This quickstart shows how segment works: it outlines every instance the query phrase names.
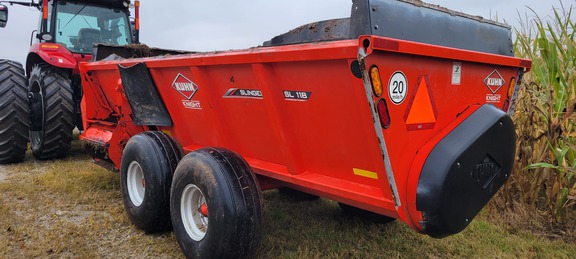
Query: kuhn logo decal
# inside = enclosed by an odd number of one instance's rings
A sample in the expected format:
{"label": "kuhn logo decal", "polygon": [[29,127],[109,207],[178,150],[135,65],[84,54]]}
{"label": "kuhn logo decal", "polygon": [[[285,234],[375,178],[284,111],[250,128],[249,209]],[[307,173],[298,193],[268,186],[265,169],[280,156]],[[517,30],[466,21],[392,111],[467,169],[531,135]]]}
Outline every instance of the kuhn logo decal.
{"label": "kuhn logo decal", "polygon": [[494,70],[489,76],[484,79],[485,84],[493,94],[497,94],[495,93],[505,84],[505,80],[504,79],[497,70]]}
{"label": "kuhn logo decal", "polygon": [[172,87],[189,100],[192,98],[197,91],[198,90],[198,86],[190,80],[181,74],[179,73],[172,84]]}

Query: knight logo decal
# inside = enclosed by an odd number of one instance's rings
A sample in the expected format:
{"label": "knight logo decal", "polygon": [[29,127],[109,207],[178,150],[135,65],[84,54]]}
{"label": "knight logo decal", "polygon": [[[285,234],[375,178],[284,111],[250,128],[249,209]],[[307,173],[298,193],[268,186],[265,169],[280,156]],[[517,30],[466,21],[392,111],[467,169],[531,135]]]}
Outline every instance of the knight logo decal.
{"label": "knight logo decal", "polygon": [[198,89],[198,86],[193,82],[181,74],[179,73],[176,77],[172,84],[172,87],[185,97],[188,101],[189,100],[194,96]]}
{"label": "knight logo decal", "polygon": [[489,76],[484,79],[485,84],[493,94],[497,94],[495,93],[505,84],[505,80],[504,79],[497,70],[494,70]]}

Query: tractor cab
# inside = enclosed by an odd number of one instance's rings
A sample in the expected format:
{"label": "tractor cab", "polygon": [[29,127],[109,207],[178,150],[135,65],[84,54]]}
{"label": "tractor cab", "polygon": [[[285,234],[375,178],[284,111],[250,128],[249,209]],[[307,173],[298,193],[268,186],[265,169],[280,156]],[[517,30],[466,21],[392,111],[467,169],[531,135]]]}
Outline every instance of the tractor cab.
{"label": "tractor cab", "polygon": [[[64,47],[74,54],[91,54],[94,43],[103,43],[111,45],[124,45],[137,42],[137,33],[133,32],[133,27],[130,20],[130,0],[107,0],[103,1],[93,0],[78,0],[74,1],[60,0],[47,0],[49,1],[32,2],[0,1],[6,3],[37,7],[42,13],[39,26],[35,37],[37,43],[56,43]],[[8,7],[4,5],[0,5],[0,27],[5,27],[8,19]]]}
{"label": "tractor cab", "polygon": [[93,43],[104,43],[116,45],[125,45],[133,42],[127,6],[123,8],[111,6],[104,6],[92,5],[85,3],[62,1],[54,1],[48,8],[47,28],[40,28],[38,39],[58,43],[65,47],[74,53],[82,53],[91,54]]}

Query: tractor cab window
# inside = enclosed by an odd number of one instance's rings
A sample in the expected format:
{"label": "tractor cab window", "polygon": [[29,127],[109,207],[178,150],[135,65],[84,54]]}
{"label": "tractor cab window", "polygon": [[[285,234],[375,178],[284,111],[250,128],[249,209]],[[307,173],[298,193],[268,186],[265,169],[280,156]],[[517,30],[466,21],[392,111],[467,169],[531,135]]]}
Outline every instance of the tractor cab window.
{"label": "tractor cab window", "polygon": [[7,23],[8,17],[8,8],[6,6],[2,5],[0,5],[0,27],[5,27]]}
{"label": "tractor cab window", "polygon": [[78,53],[92,53],[93,43],[104,43],[118,45],[123,45],[131,43],[130,26],[126,13],[116,9],[71,3],[69,2],[59,2],[56,10],[55,31],[55,41],[67,47],[70,51]]}

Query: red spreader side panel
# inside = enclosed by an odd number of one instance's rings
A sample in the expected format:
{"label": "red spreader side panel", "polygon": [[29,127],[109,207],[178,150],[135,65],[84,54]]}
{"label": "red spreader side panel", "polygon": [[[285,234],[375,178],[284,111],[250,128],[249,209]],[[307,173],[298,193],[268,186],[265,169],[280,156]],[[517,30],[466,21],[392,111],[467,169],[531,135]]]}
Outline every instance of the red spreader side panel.
{"label": "red spreader side panel", "polygon": [[[88,120],[103,119],[96,111],[111,110],[121,113],[118,107],[122,100],[114,97],[119,93],[117,82],[117,63],[127,66],[140,62],[146,62],[161,97],[173,121],[173,126],[160,128],[174,136],[187,152],[206,146],[224,147],[239,153],[247,160],[257,173],[278,180],[293,187],[334,199],[351,203],[392,216],[396,215],[385,175],[383,164],[371,124],[372,120],[363,86],[363,80],[352,76],[349,65],[356,60],[358,49],[356,40],[325,43],[287,46],[218,53],[210,53],[164,58],[83,64],[83,69],[91,72],[90,82],[93,94],[104,97],[110,109],[88,109]],[[102,102],[92,101],[87,102],[99,107]]]}

